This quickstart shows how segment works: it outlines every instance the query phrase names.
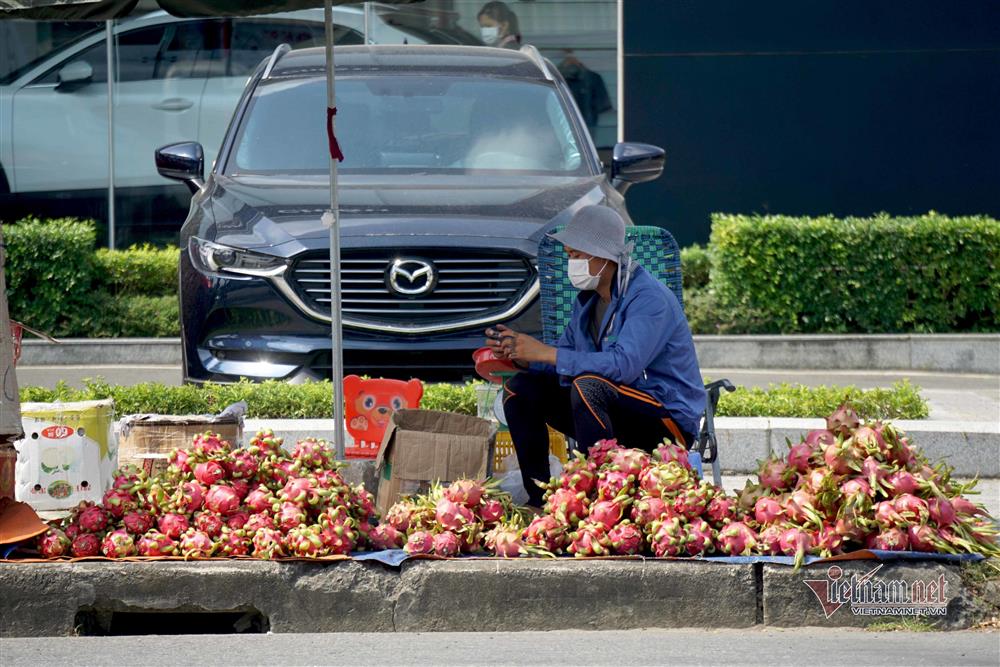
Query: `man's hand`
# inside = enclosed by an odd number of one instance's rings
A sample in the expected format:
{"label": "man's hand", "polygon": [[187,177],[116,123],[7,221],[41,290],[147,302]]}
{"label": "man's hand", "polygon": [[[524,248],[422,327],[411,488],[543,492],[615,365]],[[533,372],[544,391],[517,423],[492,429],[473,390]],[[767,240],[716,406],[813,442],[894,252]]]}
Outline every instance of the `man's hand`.
{"label": "man's hand", "polygon": [[496,329],[490,328],[485,331],[487,337],[485,342],[487,347],[491,350],[497,359],[508,359],[507,353],[503,346],[501,336],[501,329],[510,332],[514,331],[502,325],[497,325]]}
{"label": "man's hand", "polygon": [[517,332],[503,325],[496,325],[499,336],[498,345],[503,355],[497,354],[498,358],[510,359],[516,363],[523,363],[540,362],[554,365],[556,361],[556,348],[545,344],[529,335]]}

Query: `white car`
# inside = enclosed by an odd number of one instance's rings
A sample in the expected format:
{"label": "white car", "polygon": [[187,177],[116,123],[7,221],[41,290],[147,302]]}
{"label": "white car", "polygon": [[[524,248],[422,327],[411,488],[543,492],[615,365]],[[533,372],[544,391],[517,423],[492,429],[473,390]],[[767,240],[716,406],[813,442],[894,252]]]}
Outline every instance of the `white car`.
{"label": "white car", "polygon": [[[204,146],[206,161],[211,164],[247,79],[259,63],[283,42],[297,49],[324,44],[323,9],[314,9],[243,19],[178,19],[160,11],[115,25],[118,83],[115,92],[115,183],[118,189],[168,185],[155,169],[153,150],[171,142],[196,139]],[[0,79],[0,193],[49,193],[107,189],[108,130],[106,44],[103,26]],[[370,14],[369,37],[370,43],[476,43],[476,38],[458,28],[436,29],[417,10],[379,6]],[[335,7],[335,44],[364,44],[364,11],[358,7]]]}

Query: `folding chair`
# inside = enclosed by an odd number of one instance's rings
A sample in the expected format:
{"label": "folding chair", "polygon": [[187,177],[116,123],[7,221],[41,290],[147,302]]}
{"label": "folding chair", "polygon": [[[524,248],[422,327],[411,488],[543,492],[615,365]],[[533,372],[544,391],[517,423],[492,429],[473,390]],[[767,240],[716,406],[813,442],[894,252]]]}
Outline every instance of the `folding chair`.
{"label": "folding chair", "polygon": [[[543,339],[549,345],[555,345],[570,316],[573,304],[579,292],[570,282],[567,273],[567,257],[560,243],[544,235],[539,245],[538,261]],[[635,243],[631,257],[673,291],[683,309],[682,278],[679,248],[674,238],[666,229],[650,226],[633,226],[626,228],[626,241]],[[735,387],[726,378],[706,384],[707,401],[697,440],[690,449],[699,453],[703,463],[711,463],[714,483],[721,486],[721,472],[718,459],[718,447],[714,424],[714,418],[721,391],[734,391]]]}

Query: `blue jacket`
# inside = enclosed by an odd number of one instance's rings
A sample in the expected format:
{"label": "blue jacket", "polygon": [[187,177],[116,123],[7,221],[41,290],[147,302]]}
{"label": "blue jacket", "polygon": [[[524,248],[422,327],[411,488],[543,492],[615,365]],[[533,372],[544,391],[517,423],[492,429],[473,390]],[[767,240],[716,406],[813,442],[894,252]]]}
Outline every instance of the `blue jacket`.
{"label": "blue jacket", "polygon": [[667,408],[680,427],[687,433],[697,435],[706,403],[706,395],[689,325],[674,293],[640,266],[636,266],[622,300],[615,285],[611,301],[601,325],[603,336],[599,347],[594,343],[589,326],[598,296],[594,290],[582,291],[574,304],[570,320],[557,344],[557,362],[554,370],[560,375],[562,384],[567,385],[580,374],[594,373],[617,383],[627,385],[651,395]]}

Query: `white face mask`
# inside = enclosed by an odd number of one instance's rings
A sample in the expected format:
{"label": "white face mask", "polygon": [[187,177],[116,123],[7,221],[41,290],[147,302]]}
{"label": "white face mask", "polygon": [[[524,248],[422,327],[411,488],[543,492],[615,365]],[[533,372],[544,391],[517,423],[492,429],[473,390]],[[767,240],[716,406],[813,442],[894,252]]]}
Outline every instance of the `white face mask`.
{"label": "white face mask", "polygon": [[499,26],[481,26],[481,37],[483,42],[488,45],[495,44],[499,37]]}
{"label": "white face mask", "polygon": [[592,290],[596,288],[599,283],[601,273],[607,265],[608,261],[606,260],[604,266],[599,270],[597,275],[590,275],[589,259],[568,259],[568,275],[573,286],[580,290]]}

